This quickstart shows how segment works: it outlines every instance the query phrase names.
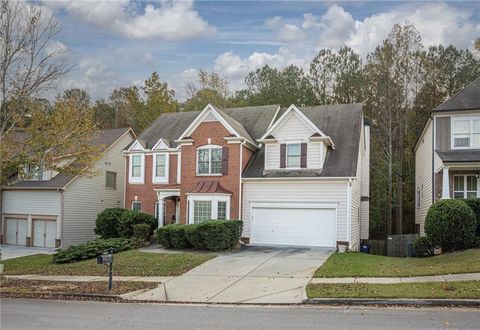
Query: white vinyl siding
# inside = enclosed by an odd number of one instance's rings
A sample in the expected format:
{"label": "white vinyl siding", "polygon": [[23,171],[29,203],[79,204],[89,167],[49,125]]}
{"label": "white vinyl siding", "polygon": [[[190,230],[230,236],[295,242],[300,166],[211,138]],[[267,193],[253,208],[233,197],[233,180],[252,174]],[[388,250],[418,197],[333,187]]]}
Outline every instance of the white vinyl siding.
{"label": "white vinyl siding", "polygon": [[433,163],[432,154],[432,147],[433,143],[432,136],[433,125],[431,120],[429,120],[424,134],[420,141],[415,154],[415,192],[418,188],[420,191],[420,206],[415,208],[415,223],[420,225],[420,234],[424,236],[424,221],[427,213],[432,203],[432,161]]}
{"label": "white vinyl siding", "polygon": [[[370,127],[365,125],[363,129],[364,135],[364,140],[362,136],[360,155],[361,155],[360,183],[361,187],[361,197],[369,197],[370,181]],[[365,200],[360,202],[360,239],[369,239],[369,200]]]}
{"label": "white vinyl siding", "polygon": [[359,246],[360,240],[360,215],[361,197],[360,195],[361,191],[360,186],[361,184],[359,180],[353,180],[351,188],[351,240],[350,249],[357,251]]}
{"label": "white vinyl siding", "polygon": [[326,153],[326,148],[322,142],[310,142],[310,136],[314,133],[312,129],[305,124],[295,113],[292,113],[283,124],[276,131],[273,135],[277,140],[279,142],[273,143],[265,144],[265,170],[274,170],[280,168],[280,144],[301,143],[307,143],[307,168],[312,169],[319,169],[323,167],[324,154]]}
{"label": "white vinyl siding", "polygon": [[243,184],[243,191],[242,216],[244,223],[243,235],[250,238],[250,220],[252,204],[259,203],[277,203],[284,208],[290,203],[310,203],[315,204],[322,203],[335,204],[337,209],[337,240],[342,241],[347,241],[347,180],[329,181],[325,180],[299,181],[278,180],[272,181],[263,180],[259,181],[245,181]]}
{"label": "white vinyl siding", "polygon": [[[125,159],[121,151],[134,139],[132,135],[128,133],[109,149],[106,153],[96,164],[96,170],[99,175],[92,177],[79,177],[69,184],[64,194],[64,211],[63,232],[62,247],[80,243],[93,239],[95,236],[93,231],[97,214],[106,208],[119,207],[123,207],[124,203],[125,183],[126,178],[125,165]],[[117,190],[105,189],[106,171],[117,172]]]}
{"label": "white vinyl siding", "polygon": [[[58,216],[61,212],[61,194],[56,191],[26,190],[4,190],[2,192],[3,202],[2,202],[4,214],[17,214],[26,215],[30,214],[35,215],[49,215]],[[104,180],[101,185],[104,186]]]}

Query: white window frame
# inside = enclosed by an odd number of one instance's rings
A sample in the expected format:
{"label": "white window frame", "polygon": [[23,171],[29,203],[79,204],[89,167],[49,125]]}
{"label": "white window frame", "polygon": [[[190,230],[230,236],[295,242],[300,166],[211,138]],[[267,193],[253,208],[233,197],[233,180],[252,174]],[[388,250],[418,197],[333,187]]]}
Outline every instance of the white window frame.
{"label": "white window frame", "polygon": [[[291,169],[300,169],[301,167],[301,155],[302,143],[300,142],[291,142],[286,144],[285,157],[285,164],[286,168]],[[293,146],[294,145],[298,145],[299,147],[299,165],[297,166],[289,166],[289,157],[288,155],[289,151],[289,147]]]}
{"label": "white window frame", "polygon": [[[152,172],[152,183],[168,183],[169,181],[169,155],[170,154],[162,152],[164,153],[156,153],[152,154],[153,161]],[[163,155],[165,158],[165,175],[163,176],[156,176],[157,158],[158,155]]]}
{"label": "white window frame", "polygon": [[140,201],[132,201],[131,204],[131,210],[135,210],[133,206],[134,204],[138,204],[140,205],[140,209],[137,211],[141,211],[142,209],[142,202]]}
{"label": "white window frame", "polygon": [[[223,147],[218,145],[203,145],[205,146],[198,147],[196,153],[196,175],[199,176],[221,176],[224,174],[223,173],[213,173],[211,172],[212,168],[212,154],[211,150],[214,149],[221,149],[222,151],[222,172],[223,172]],[[209,172],[207,173],[199,173],[199,151],[202,150],[207,150],[205,149],[209,150]]]}
{"label": "white window frame", "polygon": [[[145,155],[143,154],[136,153],[134,154],[130,154],[129,157],[129,183],[143,184],[144,182],[145,162]],[[140,156],[141,162],[141,168],[140,172],[141,172],[139,177],[133,177],[132,175],[132,171],[133,157],[135,157],[136,156]]]}
{"label": "white window frame", "polygon": [[[451,124],[451,149],[480,149],[480,145],[474,146],[473,143],[474,140],[473,123],[476,119],[480,121],[480,116],[468,117],[464,116],[466,117],[452,117]],[[469,133],[464,135],[469,135],[469,146],[463,147],[455,147],[455,133],[454,129],[455,125],[455,122],[459,122],[457,121],[469,121]]]}
{"label": "white window frame", "polygon": [[[475,177],[477,184],[476,196],[477,198],[480,196],[479,189],[479,182],[478,177],[474,174],[458,174],[453,175],[453,192],[452,197],[455,198],[455,193],[463,193],[463,195],[462,199],[467,199],[468,193],[469,192],[474,192],[472,191],[468,191],[467,188],[468,183],[467,182],[467,177]],[[455,177],[463,177],[463,189],[462,191],[458,190],[455,190]]]}
{"label": "white window frame", "polygon": [[227,194],[187,194],[188,210],[188,223],[193,225],[194,221],[194,201],[211,201],[211,219],[218,219],[218,201],[226,202],[226,220],[230,219],[230,204],[231,196]]}

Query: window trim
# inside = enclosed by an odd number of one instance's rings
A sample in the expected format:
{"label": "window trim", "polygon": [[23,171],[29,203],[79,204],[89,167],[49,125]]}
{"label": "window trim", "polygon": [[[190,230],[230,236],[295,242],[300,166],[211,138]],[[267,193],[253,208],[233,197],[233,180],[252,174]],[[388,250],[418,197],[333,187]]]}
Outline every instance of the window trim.
{"label": "window trim", "polygon": [[[290,142],[288,143],[284,143],[286,144],[285,157],[285,168],[290,169],[301,169],[302,147],[302,142]],[[289,166],[289,147],[293,145],[297,145],[299,146],[298,163],[300,165],[296,166]]]}
{"label": "window trim", "polygon": [[[129,183],[133,183],[142,184],[144,183],[145,169],[145,154],[142,154],[137,153],[133,154],[129,154]],[[133,162],[133,158],[137,156],[139,156],[141,160],[140,165],[140,176],[138,177],[133,177],[132,174]]]}
{"label": "window trim", "polygon": [[[477,183],[476,198],[480,197],[479,190],[479,186],[478,177],[474,174],[454,174],[453,177],[453,183],[452,196],[455,200],[455,193],[463,193],[463,197],[457,199],[467,199],[468,197],[468,193],[470,192],[474,192],[471,190],[467,190],[468,185],[467,178],[468,177],[472,177],[476,178]],[[455,177],[463,177],[463,189],[462,191],[458,190],[455,190]]]}
{"label": "window trim", "polygon": [[131,210],[135,210],[133,206],[135,204],[139,204],[140,206],[140,207],[138,211],[141,211],[142,209],[142,202],[140,201],[132,201],[131,204]]}
{"label": "window trim", "polygon": [[[152,183],[169,183],[169,153],[164,152],[160,152],[158,153],[153,153],[152,156]],[[156,176],[157,158],[160,154],[165,156],[165,175],[163,176]]]}
{"label": "window trim", "polygon": [[[196,153],[196,176],[222,176],[223,174],[223,169],[224,168],[221,168],[221,173],[212,173],[212,149],[221,149],[222,151],[222,157],[220,161],[221,162],[223,167],[223,151],[223,147],[218,145],[209,144],[207,145],[201,146],[197,148]],[[209,161],[208,159],[209,167],[208,165],[209,172],[207,173],[199,173],[199,151],[201,150],[205,150],[205,149],[209,150]]]}
{"label": "window trim", "polygon": [[[117,172],[111,171],[106,171],[105,182],[105,188],[111,190],[117,190]],[[114,174],[114,186],[112,187],[110,187],[107,185],[108,181],[108,173],[110,173]]]}
{"label": "window trim", "polygon": [[[451,149],[480,149],[480,145],[476,146],[473,146],[473,139],[475,132],[474,134],[473,127],[473,123],[476,119],[480,121],[480,116],[460,116],[458,117],[451,117]],[[454,129],[455,125],[456,124],[454,123],[459,121],[469,121],[469,125],[470,127],[468,135],[469,135],[469,146],[467,147],[455,147],[455,133]]]}
{"label": "window trim", "polygon": [[226,202],[226,220],[230,219],[230,215],[231,195],[227,194],[187,194],[187,206],[188,214],[187,224],[194,224],[194,201],[209,201],[212,203],[211,212],[211,219],[218,219],[218,201]]}

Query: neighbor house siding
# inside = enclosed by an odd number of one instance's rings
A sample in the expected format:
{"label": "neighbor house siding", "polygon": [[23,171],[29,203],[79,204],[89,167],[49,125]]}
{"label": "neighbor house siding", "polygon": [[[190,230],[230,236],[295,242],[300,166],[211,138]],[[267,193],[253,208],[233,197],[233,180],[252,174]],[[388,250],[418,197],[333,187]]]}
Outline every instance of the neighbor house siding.
{"label": "neighbor house siding", "polygon": [[2,192],[3,200],[3,214],[42,215],[53,215],[57,216],[60,215],[61,209],[61,194],[57,191],[22,190],[11,191],[5,190]]}
{"label": "neighbor house siding", "polygon": [[294,202],[299,203],[335,203],[337,206],[337,241],[348,241],[347,222],[347,187],[346,180],[331,181],[315,180],[309,181],[303,180],[293,181],[283,180],[273,181],[269,180],[249,181],[244,181],[243,186],[243,211],[242,216],[244,223],[243,237],[250,237],[251,203],[265,202],[290,203]]}
{"label": "neighbor house siding", "polygon": [[368,126],[364,126],[364,138],[362,142],[361,151],[361,168],[360,172],[361,182],[361,196],[362,198],[360,206],[360,239],[369,239],[369,210],[370,182],[370,126],[366,125]]}
{"label": "neighbor house siding", "polygon": [[351,240],[350,249],[354,251],[358,251],[360,240],[360,219],[361,187],[361,183],[359,179],[355,180],[354,178],[351,185]]}
{"label": "neighbor house siding", "polygon": [[[433,123],[430,119],[423,135],[419,141],[415,154],[415,169],[416,167],[415,176],[415,223],[420,226],[420,234],[424,235],[424,221],[429,208],[432,203],[432,147],[433,143],[432,138]],[[420,191],[420,199],[418,202],[418,195],[417,191]]]}
{"label": "neighbor house siding", "polygon": [[[93,239],[95,235],[94,231],[96,216],[106,208],[121,207],[124,205],[124,188],[126,171],[125,170],[125,162],[122,150],[133,140],[133,136],[129,132],[109,149],[103,157],[97,162],[95,168],[97,174],[93,177],[79,177],[74,180],[68,185],[64,194],[64,210],[63,233],[62,245],[63,247],[87,241]],[[116,184],[116,189],[110,189],[105,187],[106,179],[106,171],[116,172],[117,177]]]}

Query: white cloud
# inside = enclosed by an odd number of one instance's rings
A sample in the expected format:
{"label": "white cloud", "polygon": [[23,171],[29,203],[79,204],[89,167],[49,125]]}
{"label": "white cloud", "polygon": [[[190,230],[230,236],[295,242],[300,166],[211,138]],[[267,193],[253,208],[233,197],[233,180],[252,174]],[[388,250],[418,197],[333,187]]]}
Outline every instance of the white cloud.
{"label": "white cloud", "polygon": [[46,45],[44,50],[46,55],[50,56],[51,55],[60,56],[64,55],[68,51],[68,47],[63,43],[59,41],[54,41],[52,40]]}
{"label": "white cloud", "polygon": [[426,47],[439,44],[452,44],[461,48],[469,48],[480,32],[480,25],[473,20],[470,11],[443,3],[426,3],[419,5],[399,5],[386,12],[374,14],[361,20],[355,20],[352,15],[340,6],[335,4],[329,7],[323,15],[317,16],[311,13],[304,13],[302,25],[289,24],[281,17],[276,16],[265,20],[265,25],[275,32],[276,37],[282,44],[275,53],[263,53],[255,52],[243,58],[232,52],[223,53],[216,58],[214,64],[214,70],[230,78],[232,88],[244,88],[243,79],[247,73],[261,67],[266,64],[275,67],[282,68],[290,64],[295,64],[307,70],[311,60],[321,48],[337,49],[346,46],[351,47],[364,57],[386,38],[394,23],[413,23],[423,38],[423,43]]}
{"label": "white cloud", "polygon": [[55,9],[64,9],[68,14],[77,19],[97,26],[106,29],[123,36],[134,39],[147,39],[180,40],[189,39],[209,34],[215,31],[215,28],[209,25],[204,19],[200,17],[197,11],[193,9],[193,0],[174,0],[162,2],[157,5],[147,4],[143,9],[139,7],[139,3],[134,3],[127,0],[121,0],[117,1],[98,1],[94,2],[86,1],[79,1],[47,2],[45,3]]}

